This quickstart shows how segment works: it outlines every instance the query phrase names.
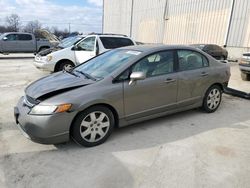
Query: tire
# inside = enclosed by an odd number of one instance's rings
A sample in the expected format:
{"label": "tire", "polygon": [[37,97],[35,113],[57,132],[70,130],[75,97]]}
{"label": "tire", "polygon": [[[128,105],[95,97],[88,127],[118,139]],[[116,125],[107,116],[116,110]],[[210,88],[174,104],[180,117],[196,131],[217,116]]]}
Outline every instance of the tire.
{"label": "tire", "polygon": [[71,61],[66,60],[64,61],[59,63],[57,67],[56,65],[55,72],[61,71],[65,69],[65,70],[69,70],[75,66]]}
{"label": "tire", "polygon": [[204,98],[203,101],[202,109],[206,112],[209,113],[215,112],[218,108],[220,105],[222,97],[222,91],[221,87],[218,86],[218,85],[214,85],[212,86],[207,90]]}
{"label": "tire", "polygon": [[99,145],[105,142],[107,139],[111,134],[114,128],[115,120],[114,121],[114,116],[111,110],[104,106],[94,106],[85,110],[78,115],[72,125],[71,132],[71,136],[74,141],[79,144],[86,147],[91,147]]}
{"label": "tire", "polygon": [[241,76],[242,80],[246,81],[250,81],[250,75],[245,73],[241,72]]}

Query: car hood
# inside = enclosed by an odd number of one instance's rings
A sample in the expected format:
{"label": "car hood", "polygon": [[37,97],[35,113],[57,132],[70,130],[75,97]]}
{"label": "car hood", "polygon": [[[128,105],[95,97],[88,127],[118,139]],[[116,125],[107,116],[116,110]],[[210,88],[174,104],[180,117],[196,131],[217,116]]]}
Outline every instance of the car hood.
{"label": "car hood", "polygon": [[25,90],[25,94],[33,99],[41,101],[51,97],[70,90],[85,86],[90,84],[95,83],[95,81],[88,79],[87,79],[83,76],[77,77],[69,73],[65,72],[58,72],[60,73],[55,73],[40,79],[30,84]]}
{"label": "car hood", "polygon": [[51,53],[61,50],[63,48],[57,47],[53,47],[48,49],[43,50],[36,55],[40,56],[45,56]]}
{"label": "car hood", "polygon": [[60,42],[60,40],[53,34],[46,30],[42,29],[39,29],[35,31],[37,31],[37,32],[51,42]]}

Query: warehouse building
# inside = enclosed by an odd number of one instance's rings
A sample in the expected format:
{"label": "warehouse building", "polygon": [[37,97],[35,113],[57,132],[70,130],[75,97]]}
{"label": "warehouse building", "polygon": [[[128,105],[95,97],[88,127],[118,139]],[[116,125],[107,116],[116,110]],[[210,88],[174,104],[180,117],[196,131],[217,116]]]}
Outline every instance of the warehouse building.
{"label": "warehouse building", "polygon": [[103,27],[103,32],[108,33],[115,33],[124,34],[130,36],[137,41],[148,43],[180,44],[211,43],[222,46],[226,45],[229,55],[234,58],[240,57],[243,52],[250,50],[250,0],[118,0],[104,0]]}

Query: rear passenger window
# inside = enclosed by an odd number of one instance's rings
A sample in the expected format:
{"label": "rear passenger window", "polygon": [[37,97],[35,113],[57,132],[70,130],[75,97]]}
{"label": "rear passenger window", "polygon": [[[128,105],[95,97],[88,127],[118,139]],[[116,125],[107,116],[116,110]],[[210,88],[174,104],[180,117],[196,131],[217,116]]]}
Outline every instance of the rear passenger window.
{"label": "rear passenger window", "polygon": [[179,71],[189,70],[198,69],[200,68],[209,66],[207,58],[205,57],[201,54],[197,52],[189,50],[178,50],[177,53],[178,53],[179,67]]}
{"label": "rear passenger window", "polygon": [[18,34],[18,40],[27,41],[32,40],[32,36],[27,34]]}
{"label": "rear passenger window", "polygon": [[100,37],[101,42],[102,41],[104,48],[108,49],[112,49],[126,46],[134,45],[132,41],[130,39],[117,37]]}

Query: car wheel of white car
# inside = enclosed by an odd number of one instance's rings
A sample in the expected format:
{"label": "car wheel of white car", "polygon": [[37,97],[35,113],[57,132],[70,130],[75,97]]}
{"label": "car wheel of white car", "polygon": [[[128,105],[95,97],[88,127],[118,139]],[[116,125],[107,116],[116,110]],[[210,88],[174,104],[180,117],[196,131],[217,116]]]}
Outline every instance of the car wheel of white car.
{"label": "car wheel of white car", "polygon": [[202,107],[206,112],[211,113],[217,110],[221,102],[222,96],[222,92],[221,88],[217,85],[213,85],[215,86],[212,86],[208,89],[206,93],[203,101],[203,105]]}
{"label": "car wheel of white car", "polygon": [[56,68],[55,72],[62,71],[63,70],[70,71],[75,65],[70,61],[64,61],[60,63]]}
{"label": "car wheel of white car", "polygon": [[101,144],[106,141],[106,140],[110,135],[111,134],[114,127],[114,117],[112,111],[104,106],[94,106],[84,111],[77,116],[75,121],[72,126],[73,126],[71,130],[71,135],[74,141],[79,144],[84,146],[89,147],[95,146]]}

